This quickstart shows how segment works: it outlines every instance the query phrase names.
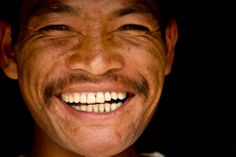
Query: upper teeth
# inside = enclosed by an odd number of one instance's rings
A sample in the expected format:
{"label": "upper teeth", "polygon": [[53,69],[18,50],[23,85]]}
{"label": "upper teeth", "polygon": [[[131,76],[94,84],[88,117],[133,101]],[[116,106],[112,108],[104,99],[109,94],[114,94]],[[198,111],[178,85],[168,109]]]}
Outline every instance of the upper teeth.
{"label": "upper teeth", "polygon": [[124,100],[126,98],[127,94],[126,92],[83,92],[81,93],[63,93],[61,97],[64,102],[69,103],[79,103],[88,104],[101,103],[105,103],[107,101],[115,100],[119,99],[120,100]]}

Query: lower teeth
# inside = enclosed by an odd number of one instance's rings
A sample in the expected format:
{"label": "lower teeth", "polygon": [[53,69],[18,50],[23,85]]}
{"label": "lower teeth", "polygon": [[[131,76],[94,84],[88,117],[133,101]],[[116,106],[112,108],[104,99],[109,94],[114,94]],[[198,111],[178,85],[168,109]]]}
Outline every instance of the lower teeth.
{"label": "lower teeth", "polygon": [[122,105],[122,102],[117,102],[119,103],[111,103],[113,104],[108,103],[102,104],[86,105],[69,105],[72,106],[75,110],[80,111],[89,112],[102,113],[107,112],[111,112],[115,110]]}

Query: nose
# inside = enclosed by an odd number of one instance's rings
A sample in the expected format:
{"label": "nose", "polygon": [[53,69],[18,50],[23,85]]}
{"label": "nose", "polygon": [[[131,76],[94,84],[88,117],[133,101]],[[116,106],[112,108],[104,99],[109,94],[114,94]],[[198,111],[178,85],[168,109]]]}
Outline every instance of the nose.
{"label": "nose", "polygon": [[70,55],[66,61],[66,63],[67,67],[71,70],[81,70],[93,75],[100,75],[104,74],[109,71],[117,71],[121,69],[124,65],[124,61],[122,55],[117,51],[115,47],[109,40],[101,39],[101,37],[93,37],[95,38],[90,38],[83,41],[79,46],[75,46],[75,47],[71,56]]}

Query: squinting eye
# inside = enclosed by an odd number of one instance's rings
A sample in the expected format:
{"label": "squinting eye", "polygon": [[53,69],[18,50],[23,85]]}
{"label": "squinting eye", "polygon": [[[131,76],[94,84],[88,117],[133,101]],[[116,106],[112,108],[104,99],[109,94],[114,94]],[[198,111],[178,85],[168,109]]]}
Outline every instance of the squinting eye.
{"label": "squinting eye", "polygon": [[149,28],[146,27],[141,25],[131,24],[126,24],[128,25],[124,25],[119,29],[124,30],[130,31],[128,30],[132,31],[132,30],[136,31],[140,31],[149,32],[150,31]]}
{"label": "squinting eye", "polygon": [[52,30],[59,31],[65,31],[70,29],[65,25],[49,25],[44,27],[43,27],[38,30],[41,31],[54,31]]}

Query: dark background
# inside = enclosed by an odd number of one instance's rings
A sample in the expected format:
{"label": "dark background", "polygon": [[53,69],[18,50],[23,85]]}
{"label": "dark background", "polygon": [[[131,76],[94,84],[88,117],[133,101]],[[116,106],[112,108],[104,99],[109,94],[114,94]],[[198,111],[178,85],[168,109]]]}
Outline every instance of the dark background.
{"label": "dark background", "polygon": [[[227,2],[193,1],[189,2],[179,1],[176,5],[178,6],[177,18],[179,26],[179,39],[176,50],[176,56],[172,73],[166,78],[165,87],[158,109],[153,119],[148,127],[140,138],[136,145],[138,150],[145,152],[157,150],[169,157],[234,157],[236,156],[236,106],[234,98],[235,93],[234,74],[235,74],[234,57],[235,34],[233,22],[235,19],[233,12],[233,5]],[[0,119],[0,132],[1,154],[9,154],[2,156],[12,157],[19,153],[27,151],[31,142],[33,133],[33,122],[24,104],[19,91],[17,81],[9,80],[0,70],[0,96],[1,100]]]}

